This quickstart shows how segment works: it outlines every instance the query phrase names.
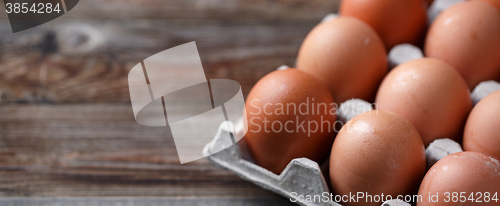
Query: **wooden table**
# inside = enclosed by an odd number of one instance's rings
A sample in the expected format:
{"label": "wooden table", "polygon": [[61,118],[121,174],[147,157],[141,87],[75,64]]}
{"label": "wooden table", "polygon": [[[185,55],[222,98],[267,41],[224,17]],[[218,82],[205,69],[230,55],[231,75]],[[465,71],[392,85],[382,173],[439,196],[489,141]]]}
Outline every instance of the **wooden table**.
{"label": "wooden table", "polygon": [[179,161],[171,135],[167,128],[141,126],[135,122],[130,103],[127,80],[128,71],[144,58],[171,47],[192,41],[196,41],[208,79],[218,78],[235,79],[241,84],[245,96],[261,77],[283,64],[293,65],[301,42],[310,30],[327,14],[337,10],[338,0],[151,0],[82,0],[71,12],[42,26],[12,34],[6,14],[0,13],[0,205],[252,205],[290,205],[288,200],[239,178],[230,172],[212,165],[205,159],[182,165]]}

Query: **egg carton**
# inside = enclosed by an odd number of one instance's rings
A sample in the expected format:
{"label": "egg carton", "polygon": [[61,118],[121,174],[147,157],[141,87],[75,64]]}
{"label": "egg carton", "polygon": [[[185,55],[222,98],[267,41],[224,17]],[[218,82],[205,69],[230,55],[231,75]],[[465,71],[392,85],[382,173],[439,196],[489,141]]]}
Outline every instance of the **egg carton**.
{"label": "egg carton", "polygon": [[[230,143],[226,135],[232,135],[233,124],[230,122],[224,122],[220,127],[215,139],[205,146],[203,153],[212,163],[223,168],[231,171],[242,178],[255,184],[265,189],[272,191],[289,199],[296,199],[296,196],[293,196],[293,192],[302,195],[320,196],[324,193],[330,194],[329,188],[318,163],[307,158],[297,158],[292,160],[283,171],[280,175],[275,174],[272,172],[253,163],[250,158],[243,158],[247,155],[244,147],[240,146],[244,143],[237,143],[219,152],[218,145],[226,145]],[[335,202],[309,202],[299,199],[296,203],[300,205],[309,206],[343,206]],[[390,200],[382,204],[382,206],[410,206],[410,204],[400,200]],[[233,126],[237,128],[242,126],[242,122]]]}
{"label": "egg carton", "polygon": [[[205,146],[203,153],[213,164],[229,170],[241,177],[263,188],[274,192],[290,199],[298,199],[293,196],[293,192],[301,195],[320,196],[325,192],[330,194],[330,190],[323,174],[327,169],[328,161],[321,168],[318,163],[307,158],[301,158],[293,159],[282,172],[278,175],[253,163],[252,158],[243,140],[233,145],[235,134],[240,140],[243,135],[243,121],[241,119],[234,123],[227,121],[222,123],[215,138]],[[446,138],[433,141],[426,149],[427,169],[439,160],[451,154],[463,151],[459,143]],[[365,101],[358,99],[352,99],[340,104],[338,118],[345,123],[357,115],[371,110],[372,105]],[[480,83],[471,94],[472,100],[476,103],[489,94],[500,89],[500,83],[493,81],[488,81]],[[306,206],[342,206],[335,202],[310,202],[298,200],[296,203]],[[411,205],[401,200],[395,199],[383,203],[382,206],[409,206]],[[278,70],[290,69],[285,65],[278,68]],[[415,52],[414,47],[403,51]],[[398,63],[402,63],[412,58],[408,58]],[[409,56],[402,52],[398,52],[404,56]],[[231,139],[225,138],[229,135],[234,138]],[[398,55],[393,55],[400,59]]]}
{"label": "egg carton", "polygon": [[[323,171],[318,163],[307,158],[297,158],[292,160],[282,172],[278,175],[268,170],[253,163],[252,159],[243,141],[232,145],[231,139],[225,138],[230,135],[242,136],[243,124],[242,119],[236,123],[226,122],[222,123],[214,140],[207,144],[204,149],[203,153],[213,164],[229,170],[242,178],[255,184],[265,189],[272,191],[289,199],[297,199],[293,196],[293,192],[304,196],[308,195],[312,196],[317,195],[321,196],[325,192],[330,194],[330,190],[323,174],[324,170]],[[442,139],[433,142],[426,150],[427,160],[433,164],[438,160],[450,154],[462,151],[460,145],[452,140],[448,139]],[[353,108],[339,114],[339,119],[347,121],[360,113],[364,112],[366,107],[356,107],[356,105],[363,104],[370,104],[362,100],[354,99],[341,104],[340,110],[345,110],[347,108]],[[309,202],[300,200],[295,203],[306,206],[342,206],[335,202]],[[383,203],[382,206],[409,206],[411,205],[401,200],[395,199]],[[220,147],[224,145],[231,145],[231,146],[221,151]],[[360,108],[359,112],[356,112],[356,108]]]}
{"label": "egg carton", "polygon": [[[255,184],[265,189],[272,191],[289,199],[296,199],[292,193],[294,192],[301,195],[320,196],[324,193],[330,194],[330,190],[323,174],[327,171],[328,165],[328,161],[321,165],[307,158],[297,158],[292,160],[282,172],[278,175],[266,169],[255,164],[244,142],[234,143],[234,135],[241,139],[243,135],[243,122],[241,118],[236,124],[228,121],[222,123],[214,139],[204,147],[203,154],[214,164],[223,168],[231,171],[242,178]],[[443,158],[451,154],[463,151],[459,143],[447,138],[435,140],[427,147],[425,153],[426,153],[427,169]],[[389,70],[407,61],[425,57],[420,48],[409,44],[400,44],[392,48],[388,55]],[[359,114],[369,111],[367,108],[371,108],[371,104],[365,101],[357,99],[352,99],[341,104],[339,108],[339,114],[337,118],[345,123]],[[478,85],[474,90],[471,95],[474,105],[487,95],[495,91],[500,90],[500,83],[493,81],[486,81]],[[430,25],[438,14],[450,6],[466,0],[435,0],[433,4],[429,8],[427,13]],[[296,203],[300,205],[309,206],[343,206],[335,202],[310,202],[298,199]],[[398,199],[385,201],[381,206],[411,206],[410,204]],[[326,16],[321,22],[329,21],[339,17],[339,15],[331,13]],[[290,69],[285,64],[276,70]],[[224,138],[229,135],[233,138],[232,139]]]}
{"label": "egg carton", "polygon": [[[324,193],[330,193],[328,186],[321,169],[318,163],[307,158],[297,158],[292,160],[283,171],[282,173],[278,175],[253,163],[249,154],[243,142],[235,144],[221,151],[218,148],[222,145],[232,144],[226,135],[242,135],[243,122],[240,121],[234,125],[230,122],[226,122],[222,123],[216,136],[213,141],[206,145],[203,152],[212,163],[223,168],[230,170],[242,178],[255,184],[263,188],[274,192],[290,199],[295,198],[292,194],[294,193],[302,195],[321,195]],[[309,202],[300,200],[295,203],[306,206],[342,206],[334,202]],[[409,204],[399,200],[391,200],[381,205],[386,206],[394,206],[398,205],[405,206],[409,206]],[[233,133],[233,128],[237,131]],[[447,147],[438,147],[442,149]],[[363,101],[361,100],[352,100],[355,101]]]}

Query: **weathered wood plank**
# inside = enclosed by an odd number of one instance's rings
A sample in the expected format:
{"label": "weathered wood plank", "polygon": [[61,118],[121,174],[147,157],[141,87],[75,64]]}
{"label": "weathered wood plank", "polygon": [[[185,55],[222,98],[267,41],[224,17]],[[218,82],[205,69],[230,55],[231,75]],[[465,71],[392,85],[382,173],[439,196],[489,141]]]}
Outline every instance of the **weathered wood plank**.
{"label": "weathered wood plank", "polygon": [[130,104],[96,105],[0,105],[0,196],[123,196],[165,196],[205,198],[209,197],[270,198],[274,201],[282,198],[241,179],[230,172],[212,165],[205,159],[186,164],[180,165],[173,141],[166,127],[145,127],[138,124],[134,120]]}
{"label": "weathered wood plank", "polygon": [[[5,13],[0,12],[0,197],[11,196],[40,197],[89,197],[80,199],[55,198],[39,199],[11,198],[0,198],[0,205],[67,205],[116,204],[129,205],[133,202],[156,205],[284,205],[287,200],[241,179],[229,172],[213,166],[204,159],[180,166],[170,132],[165,128],[144,127],[134,121],[128,93],[127,75],[130,68],[142,59],[168,48],[196,40],[207,78],[225,78],[237,80],[242,86],[245,96],[258,79],[282,64],[293,65],[297,51],[304,37],[326,14],[337,10],[339,0],[187,0],[183,1],[167,0],[86,0],[80,2],[69,14],[39,27],[12,35]],[[17,102],[46,102],[63,104],[14,104]],[[150,198],[121,198],[126,196],[157,196]],[[113,103],[109,104],[67,104],[63,103]],[[97,198],[103,196],[119,196],[119,198]]]}
{"label": "weathered wood plank", "polygon": [[0,102],[55,102],[59,103],[76,102],[129,102],[128,88],[126,76],[130,68],[144,58],[168,48],[191,41],[196,41],[201,55],[207,78],[227,78],[239,81],[246,95],[254,83],[267,73],[284,64],[293,65],[300,45],[307,33],[325,14],[336,11],[339,0],[313,0],[309,1],[289,0],[210,0],[169,1],[159,0],[115,0],[109,1],[88,0],[82,1],[67,15],[34,29],[12,34],[5,15],[0,20]]}
{"label": "weathered wood plank", "polygon": [[0,204],[7,206],[44,206],[48,205],[67,206],[130,206],[136,205],[145,206],[171,206],[184,205],[211,206],[251,206],[255,205],[262,206],[274,206],[291,205],[291,203],[283,199],[249,198],[186,198],[182,199],[176,198],[119,198],[109,198],[95,197],[93,198],[4,198],[0,198]]}

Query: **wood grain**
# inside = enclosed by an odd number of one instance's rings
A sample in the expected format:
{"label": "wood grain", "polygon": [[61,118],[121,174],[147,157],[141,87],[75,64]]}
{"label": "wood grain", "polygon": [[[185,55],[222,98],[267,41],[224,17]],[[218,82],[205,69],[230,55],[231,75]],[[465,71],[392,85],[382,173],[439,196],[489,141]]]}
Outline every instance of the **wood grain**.
{"label": "wood grain", "polygon": [[290,0],[191,0],[185,1],[143,0],[111,0],[106,1],[88,0],[81,2],[70,12],[62,17],[36,28],[14,34],[10,33],[9,25],[4,16],[0,24],[0,102],[51,102],[56,103],[129,102],[127,79],[128,71],[141,60],[156,53],[175,46],[196,40],[206,73],[207,78],[227,78],[237,80],[246,95],[257,80],[269,72],[284,64],[293,66],[300,45],[307,33],[327,14],[337,10],[338,0],[312,0],[308,1]]}
{"label": "wood grain", "polygon": [[327,14],[337,10],[339,0],[108,0],[82,0],[71,12],[42,26],[12,34],[6,13],[0,12],[0,205],[135,205],[252,205],[287,205],[289,201],[240,178],[229,172],[212,165],[205,159],[180,166],[170,130],[163,127],[145,127],[135,123],[130,102],[127,79],[128,71],[140,61],[158,52],[187,42],[196,41],[206,74],[208,79],[224,78],[237,80],[242,86],[244,96],[261,77],[283,64],[293,66],[300,45],[307,33]]}
{"label": "wood grain", "polygon": [[240,198],[259,201],[281,202],[283,198],[262,189],[240,178],[228,171],[220,169],[203,159],[180,166],[172,138],[165,127],[145,127],[135,123],[129,104],[114,104],[109,105],[3,105],[0,109],[0,179],[0,196],[45,196],[54,197],[77,196],[91,197],[98,196],[168,196],[181,198]]}
{"label": "wood grain", "polygon": [[201,206],[219,206],[223,205],[234,206],[251,206],[255,205],[262,206],[275,206],[290,205],[290,203],[279,199],[271,200],[264,198],[261,199],[257,198],[249,199],[251,198],[162,198],[140,197],[127,198],[121,197],[113,197],[109,198],[97,197],[92,198],[4,198],[0,199],[0,204],[11,206],[21,206],[25,205],[34,206],[61,205],[80,206],[126,206],[134,205],[149,206],[169,206],[186,205],[190,206],[194,205]]}

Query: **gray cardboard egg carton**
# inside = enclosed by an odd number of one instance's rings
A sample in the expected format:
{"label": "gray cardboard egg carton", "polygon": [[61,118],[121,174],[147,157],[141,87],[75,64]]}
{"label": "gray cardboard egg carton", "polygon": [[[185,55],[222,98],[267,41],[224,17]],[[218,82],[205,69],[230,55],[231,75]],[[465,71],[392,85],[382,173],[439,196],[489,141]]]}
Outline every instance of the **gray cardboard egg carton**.
{"label": "gray cardboard egg carton", "polygon": [[[263,188],[274,192],[288,198],[292,198],[292,192],[302,195],[321,195],[326,192],[330,192],[319,164],[307,158],[298,158],[291,161],[280,175],[277,175],[272,172],[253,163],[250,155],[246,149],[243,142],[235,144],[219,152],[211,152],[214,151],[219,151],[221,146],[231,144],[230,139],[224,137],[228,135],[242,135],[243,126],[242,119],[236,123],[226,122],[222,123],[216,136],[213,141],[206,145],[203,152],[212,163],[233,172],[244,179],[249,181]],[[297,201],[297,204],[311,206],[315,205],[342,206],[334,202],[315,202]],[[397,205],[406,206],[410,205],[400,200],[392,200],[383,204],[383,206],[395,206]],[[353,99],[341,105],[344,107],[351,107],[359,103],[368,103],[361,100]],[[338,118],[347,120],[355,116],[355,112],[349,112],[338,116]]]}
{"label": "gray cardboard egg carton", "polygon": [[[213,164],[229,170],[241,177],[263,188],[274,192],[288,198],[292,198],[292,192],[303,195],[321,195],[325,192],[330,193],[329,189],[326,182],[319,164],[307,158],[298,158],[291,161],[280,175],[276,175],[268,170],[257,165],[252,162],[252,158],[242,142],[235,144],[217,153],[211,151],[219,151],[218,147],[225,145],[232,144],[228,138],[222,138],[228,135],[242,135],[243,125],[241,120],[233,125],[231,122],[224,122],[220,127],[218,133],[212,142],[206,145],[203,152]],[[439,139],[430,144],[426,149],[427,163],[427,168],[430,168],[434,163],[448,155],[462,151],[461,145],[450,139]],[[342,103],[339,109],[338,119],[345,122],[357,115],[367,111],[367,106],[373,106],[369,103],[358,99],[353,99]],[[476,102],[493,92],[500,89],[500,83],[493,81],[480,83],[472,93],[473,102]],[[383,203],[382,206],[409,206],[409,204],[397,199]],[[334,202],[300,202],[296,202],[301,205],[325,205],[342,206]]]}
{"label": "gray cardboard egg carton", "polygon": [[[331,193],[322,172],[327,169],[328,164],[323,164],[321,168],[318,163],[306,158],[301,158],[293,159],[282,172],[280,176],[253,163],[252,158],[245,145],[244,142],[233,144],[232,140],[227,139],[227,134],[232,135],[242,136],[243,124],[242,119],[234,124],[230,122],[226,122],[222,123],[214,140],[207,144],[202,153],[214,164],[233,172],[242,178],[251,182],[265,189],[272,191],[289,199],[294,198],[292,192],[302,195],[321,195],[324,193]],[[463,151],[460,144],[450,139],[437,139],[426,148],[427,170],[439,160],[451,154]],[[389,52],[388,57],[389,68],[391,69],[402,63],[412,60],[424,57],[423,53],[419,48],[409,44],[401,44],[396,46]],[[340,105],[338,119],[345,123],[357,115],[368,111],[367,108],[371,108],[371,104],[362,100],[357,99],[353,99],[345,102]],[[478,85],[474,90],[471,95],[474,105],[487,95],[495,91],[500,90],[500,83],[493,81],[486,81]],[[463,0],[435,0],[428,11],[429,25],[440,12],[453,4],[465,1]],[[334,202],[309,202],[297,200],[296,204],[307,206],[342,206]],[[394,199],[383,203],[382,206],[411,206],[410,204],[398,199]],[[329,14],[323,20],[323,22],[337,18],[338,14]],[[225,145],[233,145],[221,151],[219,147],[225,147]],[[280,66],[278,70],[288,69],[288,66]]]}
{"label": "gray cardboard egg carton", "polygon": [[[280,175],[277,175],[268,170],[253,163],[249,157],[241,158],[248,155],[244,148],[240,147],[240,143],[234,144],[226,149],[214,154],[210,152],[215,150],[218,144],[225,144],[220,141],[228,141],[228,138],[218,138],[221,137],[228,137],[221,134],[226,133],[231,133],[229,124],[222,124],[219,132],[220,136],[216,136],[213,141],[207,144],[203,152],[208,158],[214,164],[229,170],[233,172],[244,179],[249,181],[265,189],[270,190],[285,197],[290,198],[293,191],[299,194],[316,194],[320,195],[324,192],[328,192],[329,190],[318,163],[306,158],[298,158],[291,161]],[[315,204],[304,202],[297,202],[302,205],[330,205],[339,206],[339,204],[333,203]],[[234,125],[237,129],[238,124]]]}

